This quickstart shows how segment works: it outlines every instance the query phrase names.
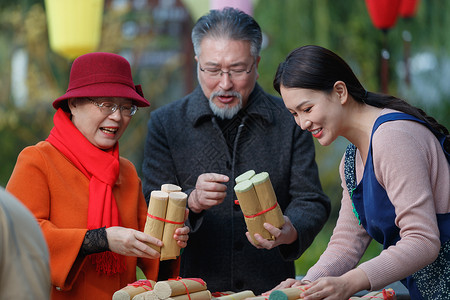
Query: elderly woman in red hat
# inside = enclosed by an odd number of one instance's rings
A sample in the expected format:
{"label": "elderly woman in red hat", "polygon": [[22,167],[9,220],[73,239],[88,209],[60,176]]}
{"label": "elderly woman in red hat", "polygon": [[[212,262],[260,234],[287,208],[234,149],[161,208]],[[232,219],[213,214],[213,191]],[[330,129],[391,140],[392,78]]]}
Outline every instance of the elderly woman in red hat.
{"label": "elderly woman in red hat", "polygon": [[[143,97],[140,87],[133,84],[129,62],[119,55],[108,53],[89,53],[78,58],[73,62],[68,91],[52,103],[56,111],[54,118],[54,127],[46,140],[24,149],[20,154],[6,189],[23,202],[36,216],[49,246],[52,284],[51,299],[111,299],[114,292],[136,281],[136,266],[140,267],[148,279],[157,280],[159,265],[159,253],[147,244],[162,245],[161,241],[142,232],[145,225],[147,208],[141,188],[141,182],[132,163],[119,155],[118,142],[138,108],[149,106],[149,102]],[[189,229],[185,226],[176,230],[174,237],[180,247],[186,247]],[[170,275],[177,276],[178,264],[175,260]]]}

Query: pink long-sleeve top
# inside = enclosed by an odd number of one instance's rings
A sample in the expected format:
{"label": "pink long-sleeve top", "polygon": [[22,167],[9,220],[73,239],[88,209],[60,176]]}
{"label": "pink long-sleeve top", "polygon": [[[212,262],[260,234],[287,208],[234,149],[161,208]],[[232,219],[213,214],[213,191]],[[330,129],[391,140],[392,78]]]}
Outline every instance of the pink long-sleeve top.
{"label": "pink long-sleeve top", "polygon": [[[374,169],[377,180],[383,186],[395,208],[396,215],[395,223],[400,229],[400,239],[396,244],[385,249],[377,256],[357,266],[371,240],[365,229],[361,226],[352,211],[352,203],[345,182],[343,158],[339,167],[343,193],[338,220],[327,248],[315,265],[309,269],[304,279],[312,281],[325,276],[340,276],[356,266],[365,272],[370,282],[372,290],[380,289],[387,285],[410,275],[436,260],[440,248],[439,231],[437,224],[436,215],[450,212],[450,166],[437,139],[424,125],[413,121],[398,120],[384,123],[374,133],[372,143]],[[358,150],[355,159],[358,184],[362,178],[364,166]],[[383,109],[382,114],[393,112],[393,110]]]}

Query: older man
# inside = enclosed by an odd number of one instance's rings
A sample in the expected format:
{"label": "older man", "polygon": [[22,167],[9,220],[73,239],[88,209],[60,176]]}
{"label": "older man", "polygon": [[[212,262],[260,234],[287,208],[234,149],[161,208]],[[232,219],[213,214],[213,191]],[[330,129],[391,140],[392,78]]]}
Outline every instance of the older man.
{"label": "older man", "polygon": [[[186,97],[154,111],[150,118],[143,167],[144,193],[148,201],[151,190],[159,189],[162,183],[177,183],[188,195],[189,225],[192,229],[189,242],[181,257],[181,277],[199,277],[205,280],[210,291],[234,291],[251,290],[258,294],[273,287],[286,278],[295,275],[294,262],[309,246],[328,218],[330,210],[330,201],[322,191],[315,162],[314,144],[309,133],[301,130],[295,123],[281,100],[268,94],[257,84],[262,36],[260,27],[252,17],[236,9],[228,8],[222,10],[213,10],[199,19],[192,31],[192,38],[198,70],[199,87]],[[236,197],[233,189],[235,177],[250,169],[268,172],[286,221],[281,230],[266,222],[265,227],[276,239],[272,241],[265,240],[259,235],[254,236],[260,245],[255,245],[248,234],[241,209],[235,202]]]}

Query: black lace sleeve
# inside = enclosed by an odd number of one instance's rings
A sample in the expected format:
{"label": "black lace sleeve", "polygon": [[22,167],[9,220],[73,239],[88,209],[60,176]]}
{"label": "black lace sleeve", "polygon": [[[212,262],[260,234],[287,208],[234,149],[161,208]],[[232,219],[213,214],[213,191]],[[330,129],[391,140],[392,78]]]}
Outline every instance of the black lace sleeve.
{"label": "black lace sleeve", "polygon": [[80,251],[79,256],[85,256],[91,254],[108,251],[109,247],[107,238],[106,227],[95,229],[87,231],[82,245]]}

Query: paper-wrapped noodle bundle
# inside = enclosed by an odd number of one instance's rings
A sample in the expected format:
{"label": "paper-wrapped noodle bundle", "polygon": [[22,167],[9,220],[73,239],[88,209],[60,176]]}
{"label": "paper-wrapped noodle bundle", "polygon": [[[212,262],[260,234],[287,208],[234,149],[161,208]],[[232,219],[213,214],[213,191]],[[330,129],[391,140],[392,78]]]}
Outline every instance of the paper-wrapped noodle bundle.
{"label": "paper-wrapped noodle bundle", "polygon": [[254,234],[257,233],[267,240],[272,240],[273,236],[264,228],[263,224],[266,222],[278,228],[283,226],[285,221],[280,207],[277,200],[274,190],[267,172],[262,172],[255,175],[255,171],[251,170],[242,174],[236,178],[236,184],[234,188],[235,192],[244,215],[247,228],[254,243],[259,244],[254,238]]}
{"label": "paper-wrapped noodle bundle", "polygon": [[260,212],[262,211],[259,200],[252,182],[249,180],[244,180],[237,184],[234,188],[237,197],[246,222],[247,228],[254,243],[257,244],[259,243],[254,239],[254,234],[256,233],[260,234],[263,238],[268,239],[272,238],[271,234],[265,229],[263,225],[265,221],[264,216]]}
{"label": "paper-wrapped noodle bundle", "polygon": [[[168,200],[169,196],[168,193],[161,191],[152,191],[150,197],[148,209],[147,218],[144,230],[144,234],[145,233],[154,237],[158,239],[162,240],[165,223],[166,213]],[[161,251],[160,247],[152,244],[148,245],[160,253]]]}
{"label": "paper-wrapped noodle bundle", "polygon": [[176,296],[198,292],[207,290],[206,283],[202,279],[198,278],[178,278],[180,279],[175,279],[163,281],[158,281],[155,285],[154,291],[159,299],[165,299],[172,298]]}
{"label": "paper-wrapped noodle bundle", "polygon": [[352,297],[348,300],[360,300],[358,299],[364,300],[373,299],[392,300],[396,300],[397,298],[395,293],[393,289],[391,288],[387,289],[383,289],[382,291],[377,291],[371,292],[361,297]]}
{"label": "paper-wrapped noodle bundle", "polygon": [[181,192],[182,190],[180,186],[172,184],[163,184],[161,187],[161,191],[168,193],[175,192]]}
{"label": "paper-wrapped noodle bundle", "polygon": [[226,300],[243,300],[255,296],[253,292],[254,291],[246,290],[244,291],[243,291],[224,296],[218,297],[215,299]]}
{"label": "paper-wrapped noodle bundle", "polygon": [[278,204],[276,196],[272,185],[270,179],[268,172],[262,172],[257,174],[251,178],[253,184],[257,195],[259,200],[262,211],[267,211],[264,213],[265,221],[278,228],[280,228],[284,225],[285,221],[280,207]]}
{"label": "paper-wrapped noodle bundle", "polygon": [[181,248],[173,237],[175,230],[183,226],[187,199],[187,194],[180,192],[171,192],[169,194],[164,228],[163,237],[162,236],[163,245],[161,248],[161,255],[160,260],[174,259],[180,255],[180,250]]}
{"label": "paper-wrapped noodle bundle", "polygon": [[129,300],[134,299],[135,296],[142,293],[149,291],[151,291],[155,285],[156,282],[151,280],[139,280],[135,282],[130,284],[129,284],[123,288],[117,291],[113,294],[112,300]]}

